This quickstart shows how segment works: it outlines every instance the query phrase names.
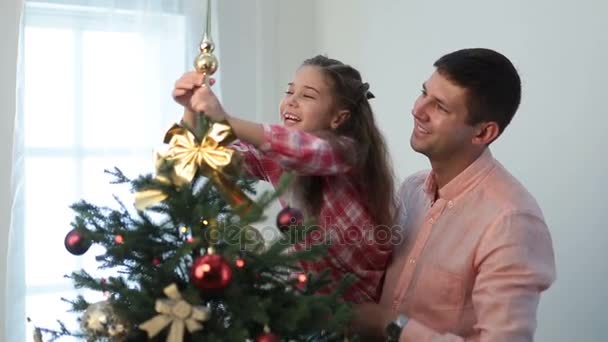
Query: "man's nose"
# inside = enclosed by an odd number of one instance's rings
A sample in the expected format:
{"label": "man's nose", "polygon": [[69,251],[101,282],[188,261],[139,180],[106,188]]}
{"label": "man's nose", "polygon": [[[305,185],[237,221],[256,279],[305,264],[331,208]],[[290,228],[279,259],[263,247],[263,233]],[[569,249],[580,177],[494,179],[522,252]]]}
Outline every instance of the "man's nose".
{"label": "man's nose", "polygon": [[421,99],[417,100],[411,112],[414,117],[420,121],[426,121],[428,118],[427,110],[429,109],[430,101],[427,101],[424,99]]}

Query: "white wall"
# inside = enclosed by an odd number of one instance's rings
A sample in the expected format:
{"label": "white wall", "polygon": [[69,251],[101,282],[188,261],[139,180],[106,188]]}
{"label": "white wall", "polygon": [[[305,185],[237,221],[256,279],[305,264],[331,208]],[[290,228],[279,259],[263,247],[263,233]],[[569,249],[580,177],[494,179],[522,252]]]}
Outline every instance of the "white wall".
{"label": "white wall", "polygon": [[298,65],[307,57],[311,56],[316,52],[315,33],[310,24],[315,15],[315,5],[307,1],[294,0],[223,0],[215,2],[219,9],[219,52],[222,95],[225,107],[231,112],[242,116],[269,122],[278,122],[278,104],[288,81]]}
{"label": "white wall", "polygon": [[375,95],[374,106],[381,126],[388,138],[398,173],[402,177],[427,166],[426,160],[410,150],[408,140],[412,127],[410,111],[421,84],[433,69],[432,62],[443,54],[463,47],[487,47],[499,50],[512,59],[520,71],[524,83],[523,104],[511,125],[493,148],[494,155],[522,181],[535,196],[543,209],[553,236],[559,279],[541,300],[537,341],[607,341],[608,273],[608,238],[607,223],[608,162],[606,158],[608,119],[605,82],[608,75],[608,2],[589,0],[572,1],[527,0],[495,1],[480,0],[458,1],[413,1],[317,0],[317,46],[320,51],[349,62],[360,68],[368,80]]}
{"label": "white wall", "polygon": [[6,273],[7,264],[8,238],[9,234],[12,191],[11,186],[11,168],[13,141],[13,135],[16,89],[15,85],[18,36],[18,24],[20,16],[22,0],[1,0],[0,5],[0,32],[2,32],[2,39],[0,43],[0,171],[0,341],[7,340],[5,336],[5,318],[7,314],[5,309],[7,277]]}

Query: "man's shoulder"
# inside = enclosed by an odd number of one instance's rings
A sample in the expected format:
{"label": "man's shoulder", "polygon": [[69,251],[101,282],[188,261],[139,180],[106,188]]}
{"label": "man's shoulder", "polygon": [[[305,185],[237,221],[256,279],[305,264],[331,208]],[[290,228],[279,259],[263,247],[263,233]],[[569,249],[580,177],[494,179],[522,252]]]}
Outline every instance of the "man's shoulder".
{"label": "man's shoulder", "polygon": [[542,217],[542,212],[536,200],[523,183],[511,173],[500,163],[496,161],[496,166],[494,169],[483,183],[479,190],[484,193],[484,198],[490,201],[494,200],[498,202],[504,211],[519,212],[526,212],[536,214]]}
{"label": "man's shoulder", "polygon": [[401,188],[405,187],[420,186],[424,185],[425,182],[429,175],[431,171],[430,169],[425,169],[427,170],[422,170],[415,173],[405,178],[401,184]]}
{"label": "man's shoulder", "polygon": [[424,186],[425,182],[429,175],[431,170],[425,170],[419,171],[405,178],[401,184],[399,189],[399,193],[400,197],[410,192],[415,189],[418,189]]}

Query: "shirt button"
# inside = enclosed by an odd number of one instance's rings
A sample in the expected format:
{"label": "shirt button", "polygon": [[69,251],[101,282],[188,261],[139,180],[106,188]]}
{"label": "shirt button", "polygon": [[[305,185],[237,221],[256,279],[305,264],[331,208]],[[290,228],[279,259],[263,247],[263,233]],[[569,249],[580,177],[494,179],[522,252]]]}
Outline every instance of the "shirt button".
{"label": "shirt button", "polygon": [[411,264],[415,264],[416,260],[414,258],[410,258],[412,259],[409,259],[409,263]]}
{"label": "shirt button", "polygon": [[435,221],[434,218],[430,218],[429,221],[430,224],[434,224]]}
{"label": "shirt button", "polygon": [[453,201],[449,201],[448,204],[448,208],[450,208],[451,209],[454,205]]}

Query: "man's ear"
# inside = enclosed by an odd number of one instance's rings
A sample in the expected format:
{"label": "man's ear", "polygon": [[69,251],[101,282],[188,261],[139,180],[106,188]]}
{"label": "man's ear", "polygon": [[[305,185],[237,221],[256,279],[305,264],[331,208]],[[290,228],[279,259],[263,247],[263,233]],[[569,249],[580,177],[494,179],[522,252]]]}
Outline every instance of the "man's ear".
{"label": "man's ear", "polygon": [[334,130],[336,129],[349,119],[350,115],[350,111],[348,110],[339,110],[334,116],[330,124],[331,125],[331,129]]}
{"label": "man's ear", "polygon": [[488,145],[496,139],[500,134],[500,128],[496,122],[491,121],[489,122],[484,122],[477,124],[475,130],[476,130],[476,134],[473,138],[472,142],[475,144],[484,145]]}

